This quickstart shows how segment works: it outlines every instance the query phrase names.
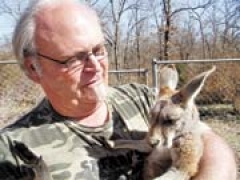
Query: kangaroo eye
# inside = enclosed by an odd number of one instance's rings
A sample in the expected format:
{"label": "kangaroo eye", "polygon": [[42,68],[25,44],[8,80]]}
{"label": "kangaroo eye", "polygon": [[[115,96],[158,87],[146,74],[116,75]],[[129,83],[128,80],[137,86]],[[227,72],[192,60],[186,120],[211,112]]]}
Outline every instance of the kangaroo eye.
{"label": "kangaroo eye", "polygon": [[169,119],[165,120],[163,122],[164,127],[165,126],[169,126],[174,125],[174,124],[176,121]]}

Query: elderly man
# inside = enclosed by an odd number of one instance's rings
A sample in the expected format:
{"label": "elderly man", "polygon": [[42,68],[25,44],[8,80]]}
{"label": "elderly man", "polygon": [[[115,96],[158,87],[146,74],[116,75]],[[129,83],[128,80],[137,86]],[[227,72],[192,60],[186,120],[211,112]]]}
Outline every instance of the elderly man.
{"label": "elderly man", "polygon": [[[92,9],[85,5],[69,0],[39,0],[33,2],[27,9],[16,26],[13,38],[13,46],[15,54],[22,68],[30,79],[41,85],[46,97],[36,108],[10,126],[2,130],[0,136],[0,179],[30,179],[37,178],[35,165],[43,161],[44,165],[43,169],[47,168],[49,179],[59,180],[76,179],[107,179],[111,180],[122,179],[141,179],[145,154],[134,150],[114,150],[103,144],[103,139],[117,140],[122,139],[142,139],[147,129],[148,112],[154,101],[153,93],[146,86],[134,84],[126,85],[116,88],[107,87],[107,81],[108,63],[107,52],[104,46],[104,38],[97,15]],[[203,138],[205,146],[204,155],[201,161],[200,173],[193,179],[197,180],[236,180],[236,168],[233,153],[223,140],[211,131],[206,131]]]}

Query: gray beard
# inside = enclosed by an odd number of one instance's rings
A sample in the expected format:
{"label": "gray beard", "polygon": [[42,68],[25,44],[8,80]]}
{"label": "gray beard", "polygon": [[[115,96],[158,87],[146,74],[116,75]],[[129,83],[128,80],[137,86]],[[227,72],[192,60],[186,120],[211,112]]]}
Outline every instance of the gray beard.
{"label": "gray beard", "polygon": [[92,91],[87,90],[89,91],[86,91],[84,95],[86,98],[87,99],[91,101],[104,101],[106,100],[107,92],[107,86],[103,83],[102,82],[99,86],[95,86],[90,90]]}

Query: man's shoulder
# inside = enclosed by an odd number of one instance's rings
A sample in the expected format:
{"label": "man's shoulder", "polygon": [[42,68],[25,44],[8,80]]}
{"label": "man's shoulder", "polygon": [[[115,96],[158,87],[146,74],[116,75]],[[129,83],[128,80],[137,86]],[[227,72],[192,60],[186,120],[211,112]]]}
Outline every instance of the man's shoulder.
{"label": "man's shoulder", "polygon": [[11,124],[4,128],[3,129],[10,129],[23,128],[21,127],[27,128],[31,126],[37,126],[41,124],[46,123],[45,121],[50,119],[49,118],[51,113],[51,108],[49,108],[49,104],[47,99],[44,98],[43,100],[39,102],[36,106],[24,114],[20,117],[19,117]]}
{"label": "man's shoulder", "polygon": [[135,106],[141,107],[144,106],[151,107],[152,105],[155,101],[155,95],[152,89],[147,86],[142,84],[132,83],[130,84],[126,84],[109,88],[108,95],[108,100],[114,104],[123,107],[127,107],[131,108]]}
{"label": "man's shoulder", "polygon": [[135,131],[140,130],[146,130],[147,128],[146,124],[148,124],[149,114],[149,112],[155,100],[155,96],[153,92],[150,88],[145,85],[138,84],[132,83],[134,84],[127,84],[111,88],[110,89],[108,95],[108,96],[110,103],[118,113],[127,126],[129,130]]}
{"label": "man's shoulder", "polygon": [[135,83],[130,83],[128,84],[121,85],[117,86],[114,86],[110,88],[109,95],[115,97],[113,98],[122,97],[138,97],[145,96],[147,98],[155,98],[154,92],[153,92],[152,88],[148,87],[147,85]]}

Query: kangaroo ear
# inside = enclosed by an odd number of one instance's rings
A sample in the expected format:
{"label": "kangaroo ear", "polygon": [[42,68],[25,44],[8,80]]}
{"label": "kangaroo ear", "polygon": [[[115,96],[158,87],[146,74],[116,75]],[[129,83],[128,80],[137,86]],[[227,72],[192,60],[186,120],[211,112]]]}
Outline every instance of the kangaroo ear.
{"label": "kangaroo ear", "polygon": [[172,100],[176,103],[182,103],[184,104],[189,103],[193,103],[194,101],[194,100],[201,90],[205,82],[205,81],[210,74],[215,71],[216,67],[214,65],[211,69],[196,76],[187,84],[182,88],[181,88],[179,92],[177,92],[174,96],[173,94]]}
{"label": "kangaroo ear", "polygon": [[160,81],[160,85],[159,89],[160,91],[159,95],[162,96],[169,92],[171,92],[175,91],[176,87],[178,83],[179,77],[177,70],[174,64],[167,64],[169,65],[164,65],[160,67],[159,72]]}

